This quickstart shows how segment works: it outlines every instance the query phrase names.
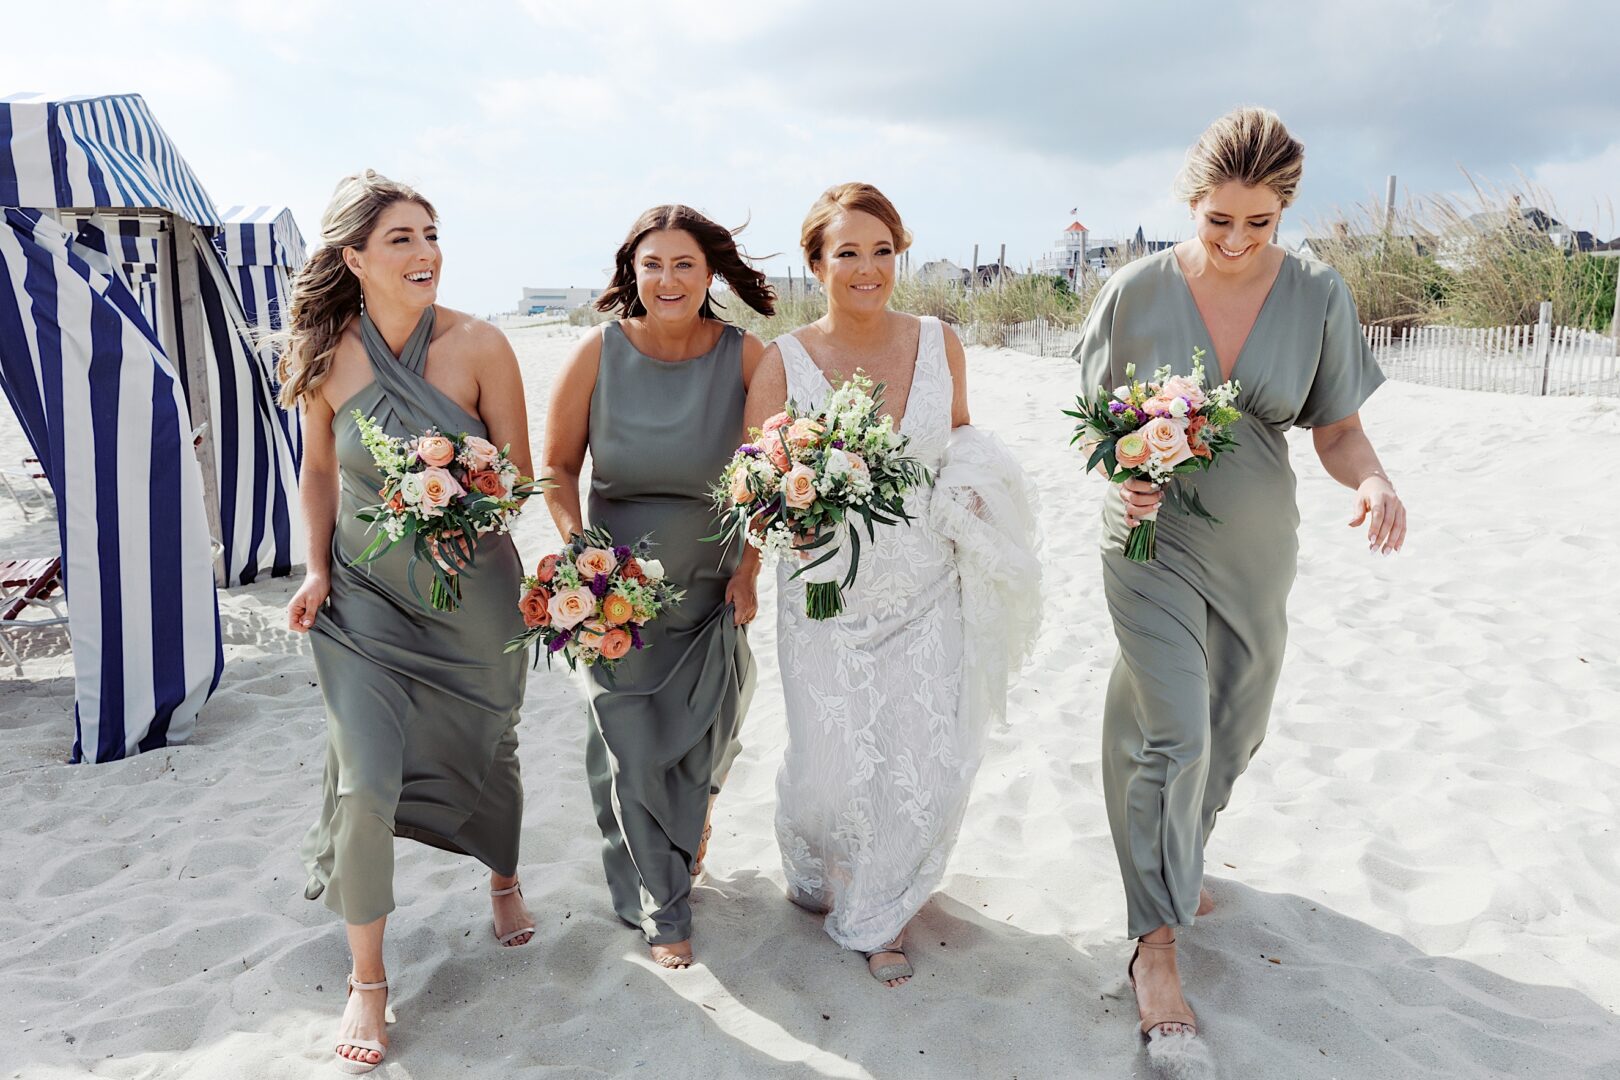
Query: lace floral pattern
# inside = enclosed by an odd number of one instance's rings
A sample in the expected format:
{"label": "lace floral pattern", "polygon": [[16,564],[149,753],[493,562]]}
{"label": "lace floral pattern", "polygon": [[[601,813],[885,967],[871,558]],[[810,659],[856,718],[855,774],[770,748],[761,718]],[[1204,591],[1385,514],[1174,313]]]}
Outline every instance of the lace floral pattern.
{"label": "lace floral pattern", "polygon": [[[863,544],[859,582],[846,596],[846,611],[836,619],[816,622],[804,616],[803,584],[790,580],[786,559],[779,568],[778,637],[789,733],[788,746],[778,777],[777,834],[790,893],[800,905],[826,912],[826,932],[842,946],[869,950],[892,939],[940,885],[982,753],[982,720],[968,715],[964,688],[962,591],[953,542],[934,525],[934,489],[924,487],[907,498],[912,525],[880,529],[876,541]],[[952,386],[940,322],[924,318],[913,380],[900,430],[912,439],[913,452],[932,470],[939,470],[950,441]],[[813,408],[829,391],[828,384],[804,348],[790,335],[779,340],[793,401]]]}

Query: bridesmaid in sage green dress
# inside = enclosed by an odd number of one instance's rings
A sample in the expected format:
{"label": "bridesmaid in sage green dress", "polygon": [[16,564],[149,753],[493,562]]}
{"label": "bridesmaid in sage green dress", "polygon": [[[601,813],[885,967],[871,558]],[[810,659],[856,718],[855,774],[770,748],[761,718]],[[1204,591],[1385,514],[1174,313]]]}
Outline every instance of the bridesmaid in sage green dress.
{"label": "bridesmaid in sage green dress", "polygon": [[[514,733],[527,677],[524,656],[502,649],[523,627],[516,605],[522,572],[510,537],[490,534],[479,541],[470,564],[460,570],[461,600],[457,612],[429,611],[412,591],[409,544],[400,544],[371,563],[351,565],[372,539],[356,511],[377,501],[383,481],[360,437],[353,413],[357,409],[395,436],[412,437],[434,426],[446,434],[468,433],[507,447],[521,472],[531,473],[521,381],[514,355],[502,334],[488,323],[434,304],[441,261],[433,207],[411,189],[370,172],[342,181],[323,219],[323,245],[302,270],[293,291],[282,400],[302,406],[306,441],[300,495],[310,537],[308,575],[289,605],[289,627],[309,634],[328,716],[323,808],[302,844],[310,899],[320,898],[345,921],[354,964],[336,1052],[338,1067],[354,1073],[373,1069],[386,1052],[383,932],[393,907],[393,841],[400,836],[475,858],[490,869],[495,936],[502,946],[525,944],[534,932],[516,878],[523,800]],[[426,597],[431,574],[418,565],[414,585]]]}
{"label": "bridesmaid in sage green dress", "polygon": [[775,301],[763,275],[746,262],[730,232],[688,207],[669,204],[644,212],[617,253],[614,278],[596,306],[623,316],[582,338],[557,381],[547,418],[544,471],[556,483],[544,496],[565,539],[583,530],[578,484],[587,449],[591,457],[590,525],[607,527],[620,545],[649,533],[667,578],[685,591],[685,599],[642,631],[647,648],[629,653],[613,670],[585,669],[590,711],[586,764],[609,890],[619,918],[641,930],[656,962],[672,969],[692,964],[690,891],[704,860],[710,808],[738,751],[738,732],[753,691],[754,665],[744,628],[756,613],[757,552],[702,541],[718,531],[709,490],[744,437],[743,410],[749,381],[765,349],[759,339],[721,321],[708,291],[715,275],[725,279],[733,298],[769,316]]}
{"label": "bridesmaid in sage green dress", "polygon": [[1214,907],[1203,887],[1203,846],[1265,732],[1287,636],[1286,600],[1296,569],[1298,512],[1285,432],[1293,426],[1312,428],[1316,451],[1329,474],[1357,492],[1353,526],[1369,520],[1369,545],[1386,554],[1399,549],[1405,536],[1405,512],[1360,424],[1358,409],[1384,378],[1362,337],[1354,302],[1340,276],[1326,265],[1285,252],[1273,242],[1281,212],[1292,200],[1302,171],[1303,149],[1269,110],[1243,109],[1216,121],[1190,153],[1181,188],[1197,222],[1197,238],[1130,264],[1111,276],[1095,301],[1076,351],[1086,392],[1124,384],[1127,364],[1145,378],[1161,365],[1188,374],[1194,348],[1203,348],[1208,381],[1239,380],[1237,446],[1208,470],[1183,479],[1221,524],[1165,511],[1157,518],[1157,560],[1141,565],[1121,554],[1128,528],[1159,506],[1160,492],[1134,480],[1104,500],[1102,557],[1105,592],[1120,649],[1104,705],[1103,760],[1105,799],[1126,893],[1129,935],[1141,943],[1130,964],[1144,1033],[1196,1035],[1196,1020],[1181,994],[1173,933]]}

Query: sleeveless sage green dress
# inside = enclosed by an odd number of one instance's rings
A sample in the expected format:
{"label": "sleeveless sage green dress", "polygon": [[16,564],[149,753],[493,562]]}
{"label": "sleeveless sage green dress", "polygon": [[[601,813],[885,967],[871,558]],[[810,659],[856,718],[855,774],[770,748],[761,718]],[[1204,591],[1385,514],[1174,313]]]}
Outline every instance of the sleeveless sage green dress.
{"label": "sleeveless sage green dress", "polygon": [[[1123,558],[1124,506],[1114,495],[1104,499],[1102,557],[1105,592],[1120,650],[1108,687],[1103,724],[1103,790],[1126,893],[1129,936],[1193,923],[1203,876],[1203,850],[1217,817],[1265,734],[1286,640],[1286,601],[1296,572],[1298,511],[1285,431],[1334,423],[1357,411],[1384,378],[1362,336],[1354,301],[1339,275],[1324,264],[1288,253],[1231,373],[1241,385],[1236,447],[1208,470],[1176,481],[1192,487],[1220,525],[1162,508],[1157,523],[1157,561],[1143,565]],[[1193,349],[1202,346],[1208,381],[1221,379],[1211,339],[1172,249],[1127,265],[1109,278],[1094,303],[1075,351],[1086,393],[1123,384],[1128,364],[1145,380],[1161,365],[1189,374]]]}
{"label": "sleeveless sage green dress", "polygon": [[[488,436],[486,425],[428,382],[423,375],[435,317],[430,307],[396,359],[367,315],[361,315],[361,333],[376,380],[344,403],[332,420],[340,471],[340,505],[332,541],[330,596],[311,629],[312,650],[328,713],[328,747],[321,814],[306,836],[300,852],[310,874],[305,897],[320,898],[350,924],[366,924],[393,911],[393,839],[397,836],[471,856],[504,876],[516,871],[523,808],[515,731],[526,682],[525,653],[503,653],[504,643],[524,630],[517,608],[522,569],[509,535],[487,535],[479,542],[472,565],[461,571],[461,604],[455,612],[430,611],[413,594],[408,577],[411,546],[403,542],[370,564],[350,565],[373,538],[355,512],[378,501],[383,479],[362,442],[352,411],[373,417],[391,436],[412,437],[434,426],[444,433]],[[427,597],[432,574],[420,564],[415,571],[417,589]]]}
{"label": "sleeveless sage green dress", "polygon": [[615,910],[626,923],[640,928],[649,944],[672,944],[692,937],[691,874],[712,793],[718,793],[739,748],[737,734],[753,692],[755,672],[745,630],[736,626],[724,591],[740,560],[740,548],[702,540],[719,531],[709,490],[743,439],[742,331],[728,325],[711,351],[688,361],[662,362],[636,350],[617,322],[604,326],[600,364],[590,408],[588,440],[593,468],[588,512],[591,526],[606,526],[617,543],[629,544],[648,533],[668,579],[685,591],[685,598],[642,631],[647,648],[632,652],[613,669],[586,668],[590,715],[586,762],[595,813],[603,837],[602,860]]}

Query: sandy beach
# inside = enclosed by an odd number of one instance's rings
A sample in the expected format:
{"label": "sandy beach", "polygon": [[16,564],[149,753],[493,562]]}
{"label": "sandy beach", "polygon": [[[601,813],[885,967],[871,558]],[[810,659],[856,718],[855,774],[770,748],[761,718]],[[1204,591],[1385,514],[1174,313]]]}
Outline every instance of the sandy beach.
{"label": "sandy beach", "polygon": [[[1375,558],[1350,520],[1352,496],[1323,474],[1304,431],[1291,435],[1303,522],[1290,642],[1269,736],[1212,839],[1208,860],[1217,911],[1183,936],[1182,973],[1218,1075],[1232,1078],[1617,1077],[1620,1069],[1620,519],[1607,504],[1620,447],[1620,399],[1536,399],[1386,384],[1363,417],[1412,514],[1407,552]],[[1125,975],[1124,904],[1101,798],[1098,728],[1114,643],[1101,596],[1095,519],[1103,485],[1083,478],[1060,408],[1081,388],[1072,362],[976,348],[968,353],[973,415],[1021,454],[1040,494],[1048,575],[1043,638],[991,743],[945,885],[912,929],[917,979],[887,990],[784,897],[772,822],[785,725],[775,661],[773,574],[751,637],[762,671],[741,758],[717,807],[708,881],[697,890],[696,969],[662,971],[610,909],[584,777],[583,696],[566,670],[532,673],[520,731],[527,796],[522,875],[539,933],[528,948],[495,947],[482,867],[419,845],[401,843],[387,958],[398,1016],[380,1078],[1045,1078],[1150,1076]],[[325,718],[307,643],[283,629],[295,578],[220,593],[227,668],[191,744],[104,766],[64,766],[72,738],[72,659],[59,632],[29,638],[23,678],[0,674],[0,1079],[327,1077],[348,962],[340,923],[322,904],[305,901],[296,845],[318,809]],[[552,375],[578,330],[558,325],[514,330],[537,447]],[[0,491],[0,551],[53,555],[56,524],[47,512],[28,521]],[[538,507],[516,532],[526,562],[555,538]],[[0,463],[20,460],[27,447],[10,413],[0,409]]]}

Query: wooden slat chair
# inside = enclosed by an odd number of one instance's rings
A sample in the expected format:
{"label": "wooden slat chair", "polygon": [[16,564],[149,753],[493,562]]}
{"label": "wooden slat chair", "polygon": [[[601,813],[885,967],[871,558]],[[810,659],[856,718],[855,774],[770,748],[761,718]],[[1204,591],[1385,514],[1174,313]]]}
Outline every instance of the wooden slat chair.
{"label": "wooden slat chair", "polygon": [[[37,504],[36,508],[45,509],[54,496],[38,458],[29,457],[22,460],[21,466],[0,466],[0,481],[22,512],[25,521],[30,518],[30,501],[24,499],[31,494],[31,501]],[[20,494],[18,487],[24,484],[28,485]]]}
{"label": "wooden slat chair", "polygon": [[[0,561],[0,647],[21,676],[23,670],[20,657],[9,639],[11,635],[66,623],[67,615],[62,609],[63,598],[52,596],[61,587],[61,561],[59,557]],[[22,619],[22,614],[34,609],[45,609],[51,613],[50,617]]]}

